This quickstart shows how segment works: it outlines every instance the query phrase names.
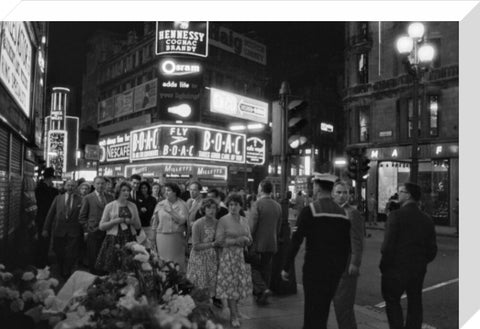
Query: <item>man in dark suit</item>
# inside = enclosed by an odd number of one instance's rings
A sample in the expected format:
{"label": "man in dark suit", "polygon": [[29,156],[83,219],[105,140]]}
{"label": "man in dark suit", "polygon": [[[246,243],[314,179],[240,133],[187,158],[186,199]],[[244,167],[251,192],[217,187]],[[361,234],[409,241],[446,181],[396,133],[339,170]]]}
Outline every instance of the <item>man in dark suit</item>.
{"label": "man in dark suit", "polygon": [[95,190],[83,198],[79,216],[79,221],[82,226],[87,236],[86,239],[86,245],[87,261],[90,272],[97,275],[95,268],[95,262],[103,242],[105,235],[104,231],[99,230],[99,224],[106,204],[113,201],[113,197],[105,192],[106,183],[104,177],[97,176],[94,180],[94,186]]}
{"label": "man in dark suit", "polygon": [[[430,217],[426,214],[419,210],[418,203],[421,197],[421,190],[417,184],[405,183],[398,188],[400,209],[391,212],[388,216],[383,244],[381,250],[382,256],[380,264],[382,275],[381,289],[383,297],[386,303],[386,310],[390,329],[421,329],[423,317],[422,302],[422,288],[427,266],[435,257],[437,252],[436,237],[434,225]],[[403,292],[406,292],[408,300],[407,316],[405,326],[400,302]]]}
{"label": "man in dark suit", "polygon": [[280,233],[282,217],[282,210],[280,204],[271,198],[271,194],[273,190],[273,184],[268,180],[263,180],[258,187],[259,198],[252,206],[249,218],[249,222],[253,241],[252,252],[256,253],[256,260],[251,264],[252,272],[253,293],[256,298],[258,304],[267,304],[271,292],[269,288],[272,269],[272,260],[274,255],[277,251],[277,237]]}
{"label": "man in dark suit", "polygon": [[137,174],[133,174],[130,178],[130,184],[132,188],[128,200],[136,204],[137,204],[137,200],[139,191],[139,186],[141,182],[141,176]]}
{"label": "man in dark suit", "polygon": [[54,170],[52,167],[47,167],[43,173],[43,179],[40,180],[35,190],[35,194],[37,205],[37,213],[35,218],[38,242],[36,260],[36,264],[40,269],[46,266],[48,262],[48,257],[50,242],[49,238],[44,238],[42,234],[47,214],[53,201],[60,192],[53,186]]}
{"label": "man in dark suit", "polygon": [[77,184],[72,180],[67,180],[64,185],[66,192],[62,195],[58,195],[54,200],[47,215],[42,234],[43,238],[48,238],[53,226],[53,249],[56,255],[60,273],[64,278],[68,278],[79,258],[80,246],[82,235],[82,228],[78,220],[82,198],[78,195],[74,193]]}

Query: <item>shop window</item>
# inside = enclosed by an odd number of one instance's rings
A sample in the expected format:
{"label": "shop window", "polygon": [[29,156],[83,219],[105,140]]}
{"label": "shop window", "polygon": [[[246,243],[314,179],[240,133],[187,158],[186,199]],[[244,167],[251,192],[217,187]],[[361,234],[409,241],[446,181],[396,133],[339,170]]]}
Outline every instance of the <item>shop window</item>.
{"label": "shop window", "polygon": [[[413,119],[414,115],[413,106],[413,102],[411,98],[408,101],[408,138],[412,138],[413,128]],[[416,136],[421,136],[421,129],[422,105],[420,97],[417,101],[418,103],[418,135]]]}
{"label": "shop window", "polygon": [[370,110],[368,106],[363,106],[358,108],[358,113],[359,135],[359,141],[362,142],[368,142],[369,140],[369,127],[370,115],[369,110]]}
{"label": "shop window", "polygon": [[429,114],[430,132],[430,136],[435,137],[437,137],[439,133],[439,129],[438,125],[439,121],[438,119],[439,111],[439,104],[438,99],[440,97],[431,95],[429,96],[428,97],[428,106]]}
{"label": "shop window", "polygon": [[357,81],[359,84],[363,84],[368,83],[369,78],[368,75],[368,53],[364,52],[366,53],[361,53],[357,55]]}

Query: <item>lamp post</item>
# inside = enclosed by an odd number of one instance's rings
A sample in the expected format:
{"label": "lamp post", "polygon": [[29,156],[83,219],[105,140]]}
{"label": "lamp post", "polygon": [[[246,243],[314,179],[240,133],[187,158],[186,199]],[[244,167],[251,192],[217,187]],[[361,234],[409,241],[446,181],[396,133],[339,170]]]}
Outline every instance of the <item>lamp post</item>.
{"label": "lamp post", "polygon": [[408,35],[403,35],[399,37],[396,43],[397,51],[404,56],[404,63],[408,72],[413,78],[412,94],[413,112],[412,118],[411,151],[411,160],[410,181],[414,183],[418,183],[418,159],[419,155],[418,148],[418,136],[419,118],[418,97],[419,83],[421,79],[423,70],[431,63],[435,55],[435,50],[432,45],[428,44],[424,37],[425,27],[421,22],[411,23],[408,27]]}

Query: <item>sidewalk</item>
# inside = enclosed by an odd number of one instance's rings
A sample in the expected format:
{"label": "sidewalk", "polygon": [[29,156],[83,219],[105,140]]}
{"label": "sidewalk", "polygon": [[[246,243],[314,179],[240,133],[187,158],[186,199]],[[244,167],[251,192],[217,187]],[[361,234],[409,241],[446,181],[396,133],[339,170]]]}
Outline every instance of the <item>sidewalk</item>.
{"label": "sidewalk", "polygon": [[[239,309],[241,315],[242,329],[302,329],[304,304],[303,297],[303,287],[298,285],[298,293],[294,295],[284,296],[273,296],[270,300],[269,306],[259,306],[254,302],[253,298],[241,303]],[[367,307],[355,305],[355,311],[358,329],[388,329],[388,325],[385,313],[373,307]],[[328,326],[329,329],[336,329],[337,325],[333,306],[330,311]],[[226,321],[225,328],[230,328]]]}

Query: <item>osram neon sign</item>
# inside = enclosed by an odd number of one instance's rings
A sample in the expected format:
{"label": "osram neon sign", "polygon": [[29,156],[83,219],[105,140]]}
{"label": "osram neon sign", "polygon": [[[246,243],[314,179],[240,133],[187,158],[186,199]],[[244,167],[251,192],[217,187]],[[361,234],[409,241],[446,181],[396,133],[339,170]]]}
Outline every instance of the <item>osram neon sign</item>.
{"label": "osram neon sign", "polygon": [[200,73],[201,69],[201,65],[194,63],[181,63],[177,62],[172,59],[168,59],[160,62],[160,69],[162,74],[169,76],[180,76],[191,75]]}

